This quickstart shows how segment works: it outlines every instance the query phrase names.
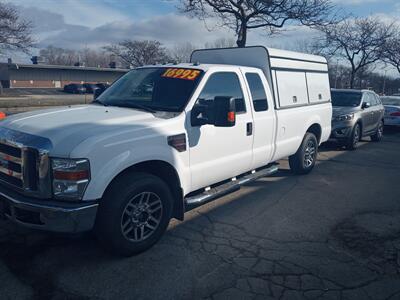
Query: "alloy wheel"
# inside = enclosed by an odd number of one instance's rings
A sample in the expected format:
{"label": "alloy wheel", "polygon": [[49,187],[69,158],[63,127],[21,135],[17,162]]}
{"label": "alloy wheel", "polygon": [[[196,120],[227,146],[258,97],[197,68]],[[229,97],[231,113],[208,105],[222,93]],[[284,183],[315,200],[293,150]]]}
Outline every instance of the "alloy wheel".
{"label": "alloy wheel", "polygon": [[131,199],[128,202],[122,214],[121,223],[121,231],[123,235],[128,241],[139,242],[144,240],[151,236],[156,230],[161,222],[163,211],[163,205],[159,196],[152,192],[143,192],[136,195]]}
{"label": "alloy wheel", "polygon": [[313,165],[316,155],[316,147],[315,143],[311,140],[310,139],[307,143],[304,153],[305,153],[304,158],[304,166],[307,168],[311,167]]}

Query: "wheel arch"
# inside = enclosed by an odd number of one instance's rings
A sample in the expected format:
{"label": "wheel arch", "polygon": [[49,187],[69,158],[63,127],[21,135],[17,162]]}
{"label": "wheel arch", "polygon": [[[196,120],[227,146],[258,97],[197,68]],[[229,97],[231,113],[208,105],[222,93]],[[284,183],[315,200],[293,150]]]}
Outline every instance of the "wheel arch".
{"label": "wheel arch", "polygon": [[308,130],[307,128],[306,133],[313,133],[317,138],[318,144],[320,143],[322,134],[322,128],[320,124],[319,123],[315,123],[308,127]]}
{"label": "wheel arch", "polygon": [[355,125],[358,124],[359,124],[360,128],[361,136],[362,137],[364,136],[364,132],[363,129],[364,131],[364,126],[363,122],[361,118],[359,118],[354,124],[353,129]]}
{"label": "wheel arch", "polygon": [[105,191],[119,178],[123,176],[128,176],[132,172],[140,172],[150,174],[155,176],[161,179],[167,184],[171,191],[174,200],[173,207],[173,212],[172,217],[173,217],[179,220],[183,220],[185,211],[184,207],[183,198],[183,191],[181,186],[181,182],[177,171],[171,164],[165,161],[161,160],[150,160],[146,161],[140,162],[126,168],[116,175],[111,181],[108,185]]}

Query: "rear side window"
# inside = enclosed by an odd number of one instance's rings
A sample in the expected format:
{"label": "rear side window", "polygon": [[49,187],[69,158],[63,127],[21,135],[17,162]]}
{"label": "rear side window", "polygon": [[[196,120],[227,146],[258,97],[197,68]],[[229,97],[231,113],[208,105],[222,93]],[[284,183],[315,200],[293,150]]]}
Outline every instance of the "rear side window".
{"label": "rear side window", "polygon": [[264,87],[261,79],[259,75],[255,73],[246,73],[246,78],[249,85],[250,90],[252,98],[254,109],[257,112],[264,111],[268,110],[268,104],[266,95]]}
{"label": "rear side window", "polygon": [[209,101],[213,101],[216,96],[221,96],[232,97],[235,99],[236,111],[238,113],[245,113],[246,111],[245,103],[244,98],[239,79],[236,73],[228,72],[219,72],[211,75],[208,80],[199,97],[199,99]]}

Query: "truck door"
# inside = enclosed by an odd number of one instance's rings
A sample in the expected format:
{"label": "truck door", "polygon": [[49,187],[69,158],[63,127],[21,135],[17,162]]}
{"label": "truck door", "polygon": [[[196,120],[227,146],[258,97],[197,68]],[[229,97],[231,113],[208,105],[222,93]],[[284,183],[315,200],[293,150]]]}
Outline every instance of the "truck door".
{"label": "truck door", "polygon": [[252,162],[253,132],[252,123],[253,123],[251,110],[247,93],[243,93],[245,85],[240,73],[232,70],[233,71],[216,72],[207,74],[206,82],[198,97],[197,101],[213,101],[216,96],[226,96],[235,98],[236,104],[236,124],[232,127],[216,127],[212,125],[193,126],[188,123],[188,135],[190,151],[190,165],[192,180],[192,190],[199,189],[235,176],[250,170]]}
{"label": "truck door", "polygon": [[272,94],[267,81],[262,71],[245,68],[241,68],[247,82],[247,90],[252,104],[253,118],[253,159],[252,168],[256,168],[268,164],[271,160],[273,155],[276,126],[276,122]]}

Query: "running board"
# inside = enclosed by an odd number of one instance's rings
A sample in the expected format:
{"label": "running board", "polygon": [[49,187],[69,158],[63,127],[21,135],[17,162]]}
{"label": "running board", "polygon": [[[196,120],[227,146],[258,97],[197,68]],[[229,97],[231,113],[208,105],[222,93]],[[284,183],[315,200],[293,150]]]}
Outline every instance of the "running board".
{"label": "running board", "polygon": [[232,178],[232,181],[207,189],[203,192],[198,193],[194,195],[186,197],[184,202],[188,205],[195,205],[210,201],[223,196],[239,190],[241,186],[248,183],[258,179],[262,177],[270,176],[278,171],[278,165],[274,164],[243,175],[238,177]]}

